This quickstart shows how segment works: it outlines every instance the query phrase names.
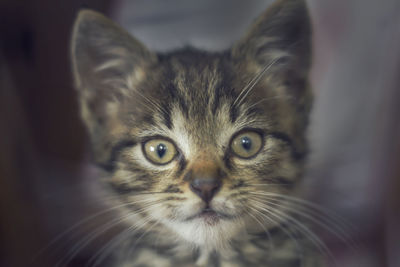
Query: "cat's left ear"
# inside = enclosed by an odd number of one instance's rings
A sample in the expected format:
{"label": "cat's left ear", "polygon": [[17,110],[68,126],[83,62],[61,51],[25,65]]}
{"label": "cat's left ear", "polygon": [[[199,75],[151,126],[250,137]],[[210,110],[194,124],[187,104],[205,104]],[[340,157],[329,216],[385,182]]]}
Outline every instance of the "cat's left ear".
{"label": "cat's left ear", "polygon": [[306,77],[310,68],[311,56],[311,26],[305,0],[278,0],[262,14],[258,18],[244,37],[232,48],[231,53],[232,57],[239,61],[245,61],[255,63],[261,68],[267,65],[277,59],[284,63],[283,66],[293,74],[299,77]]}

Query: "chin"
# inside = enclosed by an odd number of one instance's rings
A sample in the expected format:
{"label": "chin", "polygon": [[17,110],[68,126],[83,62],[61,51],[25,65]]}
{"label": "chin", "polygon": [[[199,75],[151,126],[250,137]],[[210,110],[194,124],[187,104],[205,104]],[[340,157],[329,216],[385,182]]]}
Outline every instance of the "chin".
{"label": "chin", "polygon": [[243,228],[243,224],[241,220],[236,218],[236,219],[227,218],[223,216],[217,216],[213,214],[202,214],[191,218],[180,221],[168,221],[165,225],[169,228],[185,241],[197,247],[203,248],[207,250],[224,250],[229,249],[231,240],[240,233]]}

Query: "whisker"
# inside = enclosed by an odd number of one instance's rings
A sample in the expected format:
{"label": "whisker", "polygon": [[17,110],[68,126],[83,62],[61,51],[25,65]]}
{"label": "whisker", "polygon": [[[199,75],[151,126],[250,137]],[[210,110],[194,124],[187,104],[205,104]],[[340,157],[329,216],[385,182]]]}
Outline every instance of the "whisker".
{"label": "whisker", "polygon": [[[96,265],[92,265],[92,263],[101,253],[109,247],[113,247],[125,240],[131,237],[131,235],[138,229],[133,225],[123,230],[117,235],[116,235],[109,241],[104,245],[103,245],[101,249],[92,256],[91,257],[86,264],[85,267],[94,266]],[[99,264],[108,256],[106,255],[102,255],[101,259],[97,259],[94,264]]]}
{"label": "whisker", "polygon": [[246,183],[246,185],[251,186],[279,186],[277,185],[281,186],[285,186],[286,184],[286,186],[289,184],[285,183],[274,183],[258,184],[254,184]]}
{"label": "whisker", "polygon": [[239,94],[238,96],[233,103],[232,106],[233,107],[237,105],[240,105],[242,102],[252,90],[254,87],[261,79],[264,75],[280,58],[276,58],[270,62],[268,63],[270,64],[265,65],[261,71],[249,82]]}
{"label": "whisker", "polygon": [[85,247],[102,234],[120,223],[125,220],[142,213],[146,211],[146,208],[151,206],[155,204],[160,204],[157,202],[153,203],[150,203],[150,204],[134,213],[130,213],[126,215],[118,217],[119,218],[114,219],[99,227],[94,230],[87,235],[73,246],[69,250],[65,256],[55,265],[58,266],[65,261],[66,261],[67,264],[71,260]]}
{"label": "whisker", "polygon": [[[158,219],[154,224],[145,230],[137,239],[133,245],[130,249],[130,251],[134,251],[134,250],[141,240],[146,234],[150,233],[153,228],[161,222]],[[130,254],[129,252],[128,254]]]}
{"label": "whisker", "polygon": [[[88,262],[88,266],[94,261],[93,266],[92,264],[93,267],[97,266],[110,254],[114,247],[121,243],[123,241],[131,237],[132,234],[139,230],[150,222],[151,220],[150,216],[146,216],[143,221],[140,225],[134,225],[128,228],[129,229],[128,234],[129,232],[129,235],[125,234],[128,233],[124,231],[116,236],[109,242],[105,245],[95,254],[90,258]],[[135,244],[138,242],[137,240]]]}
{"label": "whisker", "polygon": [[[256,216],[247,211],[246,210],[246,214],[247,214],[253,218],[263,229],[264,231],[267,235],[269,242],[268,241],[270,249],[272,251],[273,251],[275,246],[274,246],[272,237],[270,233],[263,223],[258,220]],[[239,201],[244,207],[248,206],[244,202],[239,200]]]}
{"label": "whisker", "polygon": [[[135,91],[131,91],[141,97],[145,100],[155,108],[161,113],[165,114],[166,116],[168,113],[166,109],[165,109],[160,105],[156,102],[150,98],[147,97],[136,90],[133,90]],[[155,110],[150,107],[148,107],[150,111],[151,111]],[[142,104],[144,103],[142,102],[141,102]]]}
{"label": "whisker", "polygon": [[247,107],[245,108],[248,110],[249,110],[255,106],[263,102],[272,100],[285,98],[288,99],[292,98],[292,96],[288,95],[275,95],[277,96],[273,96],[265,98],[264,98],[258,101]]}
{"label": "whisker", "polygon": [[[248,88],[249,87],[250,87],[257,78],[259,74],[263,72],[261,70],[261,72],[253,77],[245,87],[244,87],[236,98],[232,105],[230,106],[233,107],[234,107],[238,101],[239,101],[241,97]],[[265,67],[264,68],[265,70]]]}
{"label": "whisker", "polygon": [[285,201],[289,201],[294,204],[295,202],[299,205],[303,205],[304,208],[307,208],[314,211],[315,212],[320,213],[328,217],[343,228],[348,230],[344,232],[350,231],[348,232],[356,232],[357,230],[350,224],[344,219],[338,215],[326,209],[321,206],[307,200],[292,196],[284,195],[276,193],[268,192],[262,192],[256,191],[254,192],[250,192],[248,193],[270,197],[275,197],[284,199]]}
{"label": "whisker", "polygon": [[108,230],[119,224],[121,222],[128,217],[134,216],[132,215],[134,214],[129,214],[129,215],[117,218],[117,219],[112,220],[105,224],[97,228],[96,229],[96,230],[91,232],[87,235],[85,237],[70,248],[66,255],[61,258],[56,264],[56,266],[64,266],[68,264],[78,253],[90,243],[102,234],[106,232]]}
{"label": "whisker", "polygon": [[295,224],[296,228],[305,234],[305,235],[310,241],[314,243],[319,250],[326,255],[328,255],[335,263],[336,261],[332,253],[325,243],[313,232],[306,226],[290,215],[278,210],[269,208],[269,207],[264,204],[266,203],[261,202],[256,199],[251,199],[264,207],[260,208],[261,209],[267,212],[272,216],[276,217],[278,219],[285,219],[294,224]]}
{"label": "whisker", "polygon": [[[294,205],[297,209],[293,207],[285,205],[281,205],[274,202],[269,202],[268,204],[283,208],[286,208],[292,212],[297,214],[309,220],[315,224],[327,230],[338,238],[350,248],[356,251],[360,251],[357,245],[352,238],[349,237],[349,235],[343,227],[335,224],[330,221],[314,211],[307,208],[296,203],[291,202],[290,205]],[[276,200],[276,198],[271,197],[261,196],[265,199],[270,200]]]}
{"label": "whisker", "polygon": [[[150,220],[150,216],[147,216],[143,218],[143,223],[139,225],[132,225],[115,236],[98,250],[95,254],[91,256],[86,265],[87,266],[95,266],[99,264],[108,256],[112,249],[123,241],[127,239],[132,237],[132,235],[138,231],[142,227],[147,224]],[[100,257],[100,254],[104,254],[102,255]],[[95,261],[94,263],[92,262]]]}
{"label": "whisker", "polygon": [[[258,214],[263,218],[267,219],[268,221],[272,222],[273,225],[277,225],[279,229],[280,229],[292,240],[293,240],[300,257],[301,265],[302,267],[303,265],[304,252],[302,248],[299,244],[297,238],[292,234],[290,230],[285,228],[282,224],[263,213],[255,207],[252,207],[250,204],[249,208],[256,212]],[[250,201],[252,201],[251,198]]]}
{"label": "whisker", "polygon": [[143,203],[150,202],[150,200],[142,200],[140,201],[136,201],[125,203],[111,207],[101,211],[95,213],[79,221],[59,234],[55,237],[44,247],[38,251],[32,259],[30,265],[33,265],[34,262],[54,245],[65,237],[72,232],[77,229],[84,224],[89,222],[95,219],[100,216],[118,209],[123,207],[139,203]]}
{"label": "whisker", "polygon": [[[140,93],[139,91],[130,89],[133,87],[126,82],[126,80],[118,78],[109,78],[111,79],[107,79],[103,80],[103,84],[119,88],[122,95],[127,97],[132,96],[132,93],[142,98],[145,102],[139,102],[139,103],[150,111],[154,111],[154,108],[160,111],[161,113],[162,108],[153,100]],[[114,97],[114,101],[119,102],[118,98],[115,94]],[[102,66],[97,70],[101,70],[103,68]]]}

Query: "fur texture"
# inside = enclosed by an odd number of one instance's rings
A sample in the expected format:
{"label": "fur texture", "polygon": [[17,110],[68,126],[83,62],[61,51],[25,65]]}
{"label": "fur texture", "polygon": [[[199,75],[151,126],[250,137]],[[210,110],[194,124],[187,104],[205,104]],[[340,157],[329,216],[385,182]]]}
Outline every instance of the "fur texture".
{"label": "fur texture", "polygon": [[[257,19],[246,35],[229,50],[219,53],[211,53],[188,48],[164,54],[153,53],[118,26],[98,13],[86,10],[80,12],[75,23],[72,41],[72,59],[75,82],[79,92],[82,116],[91,138],[95,161],[107,170],[105,181],[121,213],[120,221],[129,227],[120,237],[116,237],[119,249],[115,249],[115,266],[188,266],[192,265],[221,266],[321,266],[308,237],[308,228],[290,216],[287,196],[293,196],[301,179],[307,147],[304,136],[312,99],[307,77],[310,66],[310,24],[305,2],[301,0],[279,0]],[[167,165],[155,164],[145,156],[144,145],[147,140],[167,140],[176,148],[176,155]],[[258,152],[250,158],[239,158],[232,149],[232,142],[239,133],[253,132],[261,137],[262,143]],[[193,189],[193,181],[203,180],[210,176],[219,183],[218,191],[210,201],[205,201]],[[211,216],[201,212],[212,209]]]}

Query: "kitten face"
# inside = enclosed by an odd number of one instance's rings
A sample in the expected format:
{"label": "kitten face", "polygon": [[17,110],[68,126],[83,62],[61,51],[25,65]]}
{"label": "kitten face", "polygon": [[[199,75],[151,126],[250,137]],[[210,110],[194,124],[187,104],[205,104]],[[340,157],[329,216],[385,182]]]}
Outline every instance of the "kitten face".
{"label": "kitten face", "polygon": [[275,193],[290,194],[301,177],[303,156],[306,151],[304,135],[311,99],[307,81],[309,65],[309,25],[304,1],[279,1],[259,18],[246,36],[228,51],[221,53],[208,53],[189,48],[161,55],[154,54],[109,20],[92,11],[82,11],[75,25],[72,43],[72,59],[76,84],[79,91],[83,118],[91,136],[96,162],[111,169],[107,181],[126,208],[140,220],[163,226],[190,243],[211,248],[222,248],[240,233],[279,222],[279,215],[267,222],[260,218],[259,197],[272,198]]}

